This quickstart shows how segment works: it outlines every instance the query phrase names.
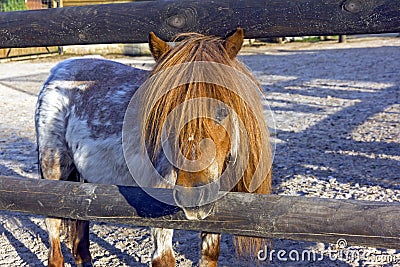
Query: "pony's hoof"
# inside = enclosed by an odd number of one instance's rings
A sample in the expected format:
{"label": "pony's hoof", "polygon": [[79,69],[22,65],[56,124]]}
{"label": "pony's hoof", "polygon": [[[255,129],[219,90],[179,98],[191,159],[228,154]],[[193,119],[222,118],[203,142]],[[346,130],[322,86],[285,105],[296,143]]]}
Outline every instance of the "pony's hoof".
{"label": "pony's hoof", "polygon": [[84,262],[86,263],[82,263],[76,264],[76,267],[93,267],[92,263],[90,262]]}

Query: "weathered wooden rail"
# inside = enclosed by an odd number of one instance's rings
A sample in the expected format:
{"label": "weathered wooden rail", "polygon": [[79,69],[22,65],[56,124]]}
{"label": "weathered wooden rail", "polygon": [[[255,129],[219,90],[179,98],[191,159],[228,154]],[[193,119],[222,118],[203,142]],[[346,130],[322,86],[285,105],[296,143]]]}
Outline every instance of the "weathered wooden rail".
{"label": "weathered wooden rail", "polygon": [[[119,186],[17,178],[0,176],[0,210],[4,210],[79,219],[180,229],[200,230],[263,237],[335,243],[338,239],[345,238],[350,245],[363,245],[388,248],[399,248],[400,240],[400,203],[387,203],[364,201],[330,199],[237,193],[229,193],[217,201],[213,214],[204,220],[192,221],[186,219],[182,211],[176,207],[157,202],[140,188]],[[150,194],[171,196],[171,190],[160,189],[152,189]]]}
{"label": "weathered wooden rail", "polygon": [[69,7],[56,9],[0,13],[0,48],[81,44],[112,43],[124,43],[147,42],[148,32],[153,31],[166,40],[178,33],[191,31],[220,36],[224,36],[239,26],[245,29],[247,38],[313,35],[325,35],[371,33],[400,32],[400,0],[282,0],[278,1],[270,0],[221,0],[217,1],[209,0],[196,1],[192,0],[181,1],[175,0],[152,1],[105,5],[77,7]]}

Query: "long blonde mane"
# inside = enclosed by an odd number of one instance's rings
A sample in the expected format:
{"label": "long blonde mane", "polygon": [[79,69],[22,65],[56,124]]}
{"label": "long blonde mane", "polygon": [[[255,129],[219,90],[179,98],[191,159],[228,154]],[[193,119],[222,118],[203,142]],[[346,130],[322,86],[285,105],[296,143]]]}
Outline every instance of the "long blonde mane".
{"label": "long blonde mane", "polygon": [[[263,114],[263,108],[260,95],[263,90],[261,86],[247,68],[235,58],[231,59],[224,47],[224,40],[217,37],[212,37],[194,33],[180,34],[173,41],[180,41],[159,59],[149,78],[151,81],[148,88],[139,99],[144,108],[140,114],[146,118],[141,127],[142,144],[154,161],[160,151],[162,144],[162,130],[169,116],[173,115],[173,120],[179,124],[184,124],[187,118],[185,114],[195,113],[197,118],[207,117],[210,108],[208,104],[197,105],[191,100],[199,98],[211,98],[222,102],[236,112],[238,118],[241,122],[240,137],[238,155],[245,153],[249,156],[235,165],[243,165],[244,174],[240,177],[233,171],[231,175],[233,185],[229,185],[232,191],[266,194],[271,192],[272,156],[268,129]],[[265,239],[236,236],[235,241],[235,246],[240,255],[254,255],[265,243]],[[198,119],[183,131],[179,131],[179,143],[181,144],[194,137],[201,139],[208,130],[208,120]],[[216,68],[196,68],[196,64],[201,62],[216,63]],[[226,86],[216,83],[207,83],[209,76],[218,77]],[[181,113],[172,113],[177,106],[181,107]],[[172,132],[175,128],[167,126],[167,132]],[[182,84],[173,81],[189,81]],[[249,86],[245,80],[250,81],[253,86]],[[228,67],[236,71],[226,71]],[[170,90],[161,90],[168,86]],[[197,143],[201,140],[193,140]]]}
{"label": "long blonde mane", "polygon": [[[153,77],[162,71],[169,70],[160,77],[153,80],[149,89],[145,91],[141,99],[142,105],[150,104],[143,111],[147,119],[141,128],[143,140],[150,149],[150,156],[155,156],[160,148],[162,137],[162,129],[167,117],[178,105],[182,105],[183,113],[175,115],[174,121],[183,121],[186,113],[196,112],[197,117],[205,117],[210,107],[206,105],[193,105],[193,101],[187,100],[205,97],[219,100],[234,110],[245,127],[240,131],[246,133],[247,140],[242,140],[243,145],[247,145],[249,154],[246,169],[238,184],[234,187],[234,191],[269,193],[270,189],[270,182],[261,183],[267,177],[255,177],[257,169],[261,169],[261,173],[268,173],[271,166],[272,156],[269,141],[269,132],[263,116],[263,111],[260,99],[261,86],[247,68],[235,58],[231,60],[223,46],[223,40],[217,37],[206,36],[194,33],[187,33],[176,36],[175,40],[180,40],[175,47],[161,58],[156,65],[150,76]],[[172,81],[189,79],[185,76],[196,75],[213,75],[223,78],[229,85],[229,89],[219,85],[202,82],[190,82],[176,87],[166,92],[159,89],[171,85]],[[196,69],[189,69],[191,65],[173,70],[174,66],[183,65],[195,62],[215,62],[233,68],[238,71],[227,73],[224,68],[215,68],[211,71],[204,70],[200,73],[193,73]],[[179,133],[179,138],[182,143],[194,136],[199,136],[203,133],[208,131],[206,120],[196,120],[196,124]],[[239,81],[244,78],[237,77],[238,72],[253,82],[255,88],[249,88]]]}

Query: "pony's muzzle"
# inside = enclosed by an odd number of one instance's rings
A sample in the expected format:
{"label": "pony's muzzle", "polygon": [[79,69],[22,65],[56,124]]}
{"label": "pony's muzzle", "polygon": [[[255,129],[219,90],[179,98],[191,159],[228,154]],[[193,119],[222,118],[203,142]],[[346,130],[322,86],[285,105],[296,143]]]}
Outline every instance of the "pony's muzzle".
{"label": "pony's muzzle", "polygon": [[209,216],[212,212],[214,207],[214,203],[210,203],[202,206],[196,207],[192,207],[182,208],[184,212],[187,219],[192,220],[200,220],[204,219]]}
{"label": "pony's muzzle", "polygon": [[187,219],[194,220],[203,219],[210,215],[214,207],[214,203],[218,196],[219,185],[215,183],[211,183],[209,184],[197,187],[189,187],[175,186],[173,194],[176,205],[183,209],[187,218]]}

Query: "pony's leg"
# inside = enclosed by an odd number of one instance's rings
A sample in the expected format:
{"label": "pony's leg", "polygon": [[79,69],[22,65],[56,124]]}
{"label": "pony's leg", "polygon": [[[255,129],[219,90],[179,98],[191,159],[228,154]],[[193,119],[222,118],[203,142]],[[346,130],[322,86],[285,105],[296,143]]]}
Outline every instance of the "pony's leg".
{"label": "pony's leg", "polygon": [[46,218],[45,221],[49,237],[49,241],[50,245],[48,257],[48,266],[51,267],[60,267],[64,266],[64,260],[61,249],[60,236],[60,231],[62,220],[63,219],[57,218]]}
{"label": "pony's leg", "polygon": [[72,254],[75,260],[77,267],[88,267],[92,266],[92,260],[91,255],[89,249],[90,242],[89,241],[89,221],[76,220],[74,223],[73,227],[75,227],[75,231],[73,231],[72,242]]}
{"label": "pony's leg", "polygon": [[[63,154],[59,149],[50,147],[39,147],[39,165],[42,176],[42,178],[52,180],[65,180],[69,173],[68,174],[69,165],[65,159],[66,159]],[[45,220],[49,238],[49,243],[50,245],[48,257],[48,267],[60,267],[64,266],[64,260],[61,249],[60,236],[60,231],[62,223],[62,218],[47,217]]]}
{"label": "pony's leg", "polygon": [[217,234],[202,232],[201,235],[201,257],[199,266],[202,267],[216,267],[218,264],[218,259],[220,252],[220,241],[221,235]]}
{"label": "pony's leg", "polygon": [[175,266],[176,261],[175,260],[174,251],[173,253],[172,245],[173,229],[155,228],[151,228],[151,232],[153,239],[154,247],[154,251],[152,259],[152,267],[170,267]]}

